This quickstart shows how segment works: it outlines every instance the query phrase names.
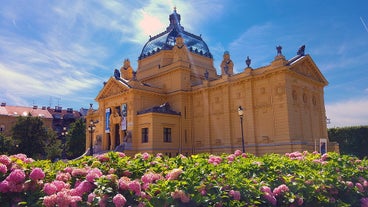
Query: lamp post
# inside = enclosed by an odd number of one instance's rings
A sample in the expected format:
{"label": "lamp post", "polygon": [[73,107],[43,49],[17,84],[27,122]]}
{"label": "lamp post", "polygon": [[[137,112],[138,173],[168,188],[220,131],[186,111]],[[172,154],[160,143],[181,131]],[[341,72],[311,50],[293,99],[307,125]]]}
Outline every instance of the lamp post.
{"label": "lamp post", "polygon": [[243,118],[244,112],[242,107],[240,105],[238,108],[238,114],[240,118],[241,129],[242,143],[242,150],[244,154],[245,152],[245,145],[244,140],[243,125]]}
{"label": "lamp post", "polygon": [[95,123],[92,119],[88,128],[88,129],[90,133],[90,155],[93,156],[93,133],[95,130]]}
{"label": "lamp post", "polygon": [[66,126],[65,128],[64,126],[61,134],[62,138],[62,159],[66,159],[66,154],[65,149],[66,151],[65,147],[66,149],[66,135],[68,134]]}

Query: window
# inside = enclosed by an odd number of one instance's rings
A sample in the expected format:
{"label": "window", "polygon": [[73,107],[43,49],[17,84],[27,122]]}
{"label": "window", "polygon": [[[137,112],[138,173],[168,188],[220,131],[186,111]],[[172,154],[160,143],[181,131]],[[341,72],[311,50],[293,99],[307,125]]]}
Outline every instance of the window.
{"label": "window", "polygon": [[5,125],[0,125],[0,133],[4,132],[5,130]]}
{"label": "window", "polygon": [[166,142],[170,142],[172,141],[171,136],[171,128],[163,128],[163,141]]}
{"label": "window", "polygon": [[142,128],[142,143],[147,143],[148,141],[148,128]]}

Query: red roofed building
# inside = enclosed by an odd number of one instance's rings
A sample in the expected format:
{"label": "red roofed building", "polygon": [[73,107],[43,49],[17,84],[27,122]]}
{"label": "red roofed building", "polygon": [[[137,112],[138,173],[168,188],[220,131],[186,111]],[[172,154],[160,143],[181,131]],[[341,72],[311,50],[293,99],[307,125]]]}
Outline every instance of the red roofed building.
{"label": "red roofed building", "polygon": [[51,128],[52,130],[52,124],[53,118],[52,114],[48,111],[46,107],[38,108],[40,107],[35,106],[31,107],[17,106],[7,106],[6,103],[1,103],[0,108],[0,133],[2,133],[6,136],[10,136],[12,132],[11,133],[12,128],[16,122],[17,117],[21,116],[25,116],[40,117],[47,128]]}

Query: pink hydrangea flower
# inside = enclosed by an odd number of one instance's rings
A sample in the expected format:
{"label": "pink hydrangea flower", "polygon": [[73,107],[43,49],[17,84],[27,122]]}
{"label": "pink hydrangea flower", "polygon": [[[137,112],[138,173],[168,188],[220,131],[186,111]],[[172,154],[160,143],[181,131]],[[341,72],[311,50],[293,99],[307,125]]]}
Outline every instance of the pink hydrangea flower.
{"label": "pink hydrangea flower", "polygon": [[129,179],[131,178],[125,177],[121,177],[118,182],[119,186],[120,189],[124,190],[128,190],[129,188],[129,184],[131,180]]}
{"label": "pink hydrangea flower", "polygon": [[9,185],[8,181],[4,180],[5,181],[0,182],[0,192],[3,193],[7,193],[9,190]]}
{"label": "pink hydrangea flower", "polygon": [[0,173],[4,174],[7,173],[7,169],[8,170],[6,165],[0,163]]}
{"label": "pink hydrangea flower", "polygon": [[240,191],[238,191],[230,190],[229,195],[235,199],[233,200],[240,200],[241,196],[241,195]]}
{"label": "pink hydrangea flower", "polygon": [[148,160],[150,158],[150,154],[149,154],[146,152],[145,151],[142,155],[143,160]]}
{"label": "pink hydrangea flower", "polygon": [[108,172],[108,174],[114,174],[116,171],[116,169],[112,168],[110,168]]}
{"label": "pink hydrangea flower", "polygon": [[29,179],[36,180],[42,180],[45,176],[45,174],[41,168],[34,168],[31,172],[29,176],[31,178]]}
{"label": "pink hydrangea flower", "polygon": [[0,155],[0,163],[5,164],[3,165],[8,166],[11,162],[11,160],[8,156],[4,155]]}
{"label": "pink hydrangea flower", "polygon": [[117,152],[119,157],[125,157],[126,156],[125,153],[121,152]]}
{"label": "pink hydrangea flower", "polygon": [[141,179],[143,183],[152,183],[158,180],[162,179],[162,176],[159,174],[151,172],[144,174]]}
{"label": "pink hydrangea flower", "polygon": [[263,197],[269,202],[273,205],[276,206],[277,202],[277,201],[271,190],[271,188],[267,186],[262,186],[260,190],[263,192]]}
{"label": "pink hydrangea flower", "polygon": [[65,188],[68,189],[70,188],[70,184],[66,183],[62,181],[55,180],[51,182],[53,183],[52,184],[56,186],[58,192],[59,191],[60,191]]}
{"label": "pink hydrangea flower", "polygon": [[234,153],[235,156],[239,156],[242,155],[242,151],[240,150],[236,150]]}
{"label": "pink hydrangea flower", "polygon": [[87,198],[87,202],[90,203],[92,203],[96,196],[96,194],[92,192],[92,193],[89,194]]}
{"label": "pink hydrangea flower", "polygon": [[87,170],[83,168],[76,168],[72,170],[71,175],[74,177],[81,176],[85,176],[87,174]]}
{"label": "pink hydrangea flower", "polygon": [[98,155],[97,158],[100,162],[106,162],[110,160],[109,156],[106,154],[100,154],[102,155]]}
{"label": "pink hydrangea flower", "polygon": [[57,196],[55,193],[54,195],[46,196],[44,197],[43,201],[43,205],[47,207],[52,207],[56,206],[56,202]]}
{"label": "pink hydrangea flower", "polygon": [[176,180],[183,171],[182,169],[178,168],[172,170],[166,175],[166,179],[169,180]]}
{"label": "pink hydrangea flower", "polygon": [[236,155],[232,154],[231,154],[226,158],[228,159],[228,163],[232,163],[235,159]]}
{"label": "pink hydrangea flower", "polygon": [[16,169],[14,170],[10,173],[6,179],[9,182],[16,183],[20,183],[24,182],[26,176],[23,170],[19,169]]}
{"label": "pink hydrangea flower", "polygon": [[59,172],[56,176],[56,180],[67,182],[68,181],[72,178],[71,177],[70,173],[66,172],[67,173]]}
{"label": "pink hydrangea flower", "polygon": [[185,192],[181,190],[176,189],[175,191],[171,193],[171,197],[174,199],[179,199],[182,201],[180,202],[187,203],[191,200],[190,199],[189,196],[185,194]]}
{"label": "pink hydrangea flower", "polygon": [[95,179],[100,177],[104,174],[97,168],[93,168],[95,169],[90,170],[86,176],[86,180],[93,183]]}
{"label": "pink hydrangea flower", "polygon": [[277,196],[275,197],[282,195],[284,193],[289,191],[289,188],[284,184],[283,184],[279,186],[274,189],[273,192],[274,196]]}
{"label": "pink hydrangea flower", "polygon": [[302,206],[304,202],[303,198],[297,197],[296,200],[296,202],[298,206]]}
{"label": "pink hydrangea flower", "polygon": [[353,182],[349,181],[345,181],[347,182],[345,183],[348,188],[353,188],[354,186]]}
{"label": "pink hydrangea flower", "polygon": [[273,194],[272,193],[264,192],[263,197],[274,206],[276,206],[277,202],[277,200]]}
{"label": "pink hydrangea flower", "polygon": [[361,201],[361,207],[368,207],[368,197],[363,197],[365,198],[361,198],[360,203]]}
{"label": "pink hydrangea flower", "polygon": [[93,188],[93,184],[85,180],[86,181],[83,181],[75,188],[71,190],[71,195],[76,196],[81,196],[85,193],[87,193],[91,192]]}
{"label": "pink hydrangea flower", "polygon": [[212,155],[210,155],[208,161],[208,163],[215,165],[217,165],[221,163],[222,162],[222,158],[218,156]]}
{"label": "pink hydrangea flower", "polygon": [[113,203],[114,203],[116,207],[122,207],[124,206],[126,202],[126,198],[122,195],[120,194],[116,194],[113,198]]}
{"label": "pink hydrangea flower", "polygon": [[363,193],[365,190],[364,191],[364,186],[360,183],[356,183],[355,185],[359,192]]}
{"label": "pink hydrangea flower", "polygon": [[140,183],[136,180],[132,181],[128,184],[129,189],[134,192],[135,192],[136,195],[140,195],[141,191],[141,187]]}
{"label": "pink hydrangea flower", "polygon": [[51,195],[56,193],[57,192],[57,188],[54,184],[50,183],[46,183],[43,188],[43,192],[44,191],[46,195]]}

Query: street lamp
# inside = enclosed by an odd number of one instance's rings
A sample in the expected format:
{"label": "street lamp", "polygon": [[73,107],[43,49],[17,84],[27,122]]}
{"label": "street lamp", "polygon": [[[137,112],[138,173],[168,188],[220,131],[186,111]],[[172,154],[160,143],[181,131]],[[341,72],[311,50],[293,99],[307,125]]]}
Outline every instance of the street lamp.
{"label": "street lamp", "polygon": [[245,152],[245,147],[244,140],[243,125],[243,118],[244,112],[242,107],[240,105],[238,108],[238,114],[240,118],[241,129],[242,143],[242,150],[244,154]]}
{"label": "street lamp", "polygon": [[66,126],[65,128],[64,126],[61,134],[62,138],[62,148],[63,146],[62,153],[62,159],[66,159],[66,154],[65,150],[66,146],[66,135],[68,134]]}
{"label": "street lamp", "polygon": [[93,156],[93,133],[95,130],[96,125],[95,127],[95,125],[96,121],[95,123],[92,119],[88,128],[88,129],[90,133],[90,155]]}

